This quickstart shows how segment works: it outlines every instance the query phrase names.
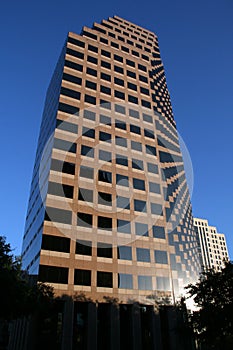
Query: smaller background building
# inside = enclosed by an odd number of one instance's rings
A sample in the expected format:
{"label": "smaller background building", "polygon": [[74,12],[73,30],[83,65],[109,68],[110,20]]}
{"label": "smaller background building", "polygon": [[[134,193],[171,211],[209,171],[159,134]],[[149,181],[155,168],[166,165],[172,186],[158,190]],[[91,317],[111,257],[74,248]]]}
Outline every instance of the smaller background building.
{"label": "smaller background building", "polygon": [[194,224],[199,243],[199,255],[201,263],[203,269],[213,268],[217,271],[224,267],[224,261],[229,260],[229,256],[226,242],[225,235],[217,232],[217,228],[213,226],[209,226],[208,220],[199,218],[194,218]]}

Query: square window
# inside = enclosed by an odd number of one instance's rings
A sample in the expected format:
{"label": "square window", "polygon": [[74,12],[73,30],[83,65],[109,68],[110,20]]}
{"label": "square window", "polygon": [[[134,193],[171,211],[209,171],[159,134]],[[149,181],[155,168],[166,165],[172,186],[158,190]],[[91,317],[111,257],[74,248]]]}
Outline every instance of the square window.
{"label": "square window", "polygon": [[99,229],[108,230],[112,230],[112,218],[105,217],[101,216],[98,216],[98,227]]}
{"label": "square window", "polygon": [[166,251],[155,250],[154,252],[155,262],[158,263],[164,264],[168,264],[168,260],[167,253]]}
{"label": "square window", "polygon": [[113,288],[113,277],[111,272],[107,272],[97,271],[97,287]]}
{"label": "square window", "polygon": [[128,209],[129,211],[130,207],[130,199],[126,197],[121,196],[117,196],[116,201],[117,199],[117,204],[116,204],[118,208]]}
{"label": "square window", "polygon": [[80,211],[77,215],[77,224],[78,226],[87,227],[92,227],[92,222],[93,218],[91,214],[84,213],[80,213]]}
{"label": "square window", "polygon": [[150,276],[138,276],[138,289],[141,290],[152,290],[152,277]]}
{"label": "square window", "polygon": [[103,150],[99,150],[99,159],[102,160],[107,161],[105,162],[110,162],[112,161],[112,157],[111,152],[108,152]]}
{"label": "square window", "polygon": [[144,262],[150,262],[150,250],[145,248],[136,248],[137,261]]}
{"label": "square window", "polygon": [[98,192],[98,204],[110,206],[112,206],[112,195],[109,193],[102,192]]}
{"label": "square window", "polygon": [[116,184],[122,186],[128,187],[129,185],[128,178],[129,177],[124,175],[118,174],[116,174]]}
{"label": "square window", "polygon": [[112,257],[112,245],[108,244],[102,243],[99,242],[97,245],[97,257],[113,258]]}
{"label": "square window", "polygon": [[135,225],[135,231],[136,235],[144,236],[148,236],[148,226],[147,224],[141,223],[136,222]]}
{"label": "square window", "polygon": [[118,273],[118,288],[129,289],[133,289],[133,280],[132,275],[128,274]]}
{"label": "square window", "polygon": [[123,220],[119,219],[117,219],[117,231],[122,233],[131,234],[131,225],[130,221]]}
{"label": "square window", "polygon": [[164,227],[157,226],[153,226],[152,228],[153,236],[154,238],[158,238],[165,239],[165,232]]}
{"label": "square window", "polygon": [[149,190],[150,192],[159,194],[161,193],[160,190],[160,184],[152,182],[149,182]]}
{"label": "square window", "polygon": [[133,179],[133,188],[136,189],[145,191],[145,181],[140,179],[134,178]]}
{"label": "square window", "polygon": [[138,142],[134,141],[131,141],[131,148],[134,150],[141,152],[142,150],[142,144]]}
{"label": "square window", "polygon": [[141,160],[136,159],[132,159],[132,168],[140,170],[144,171],[142,170],[144,170],[143,161]]}
{"label": "square window", "polygon": [[132,248],[127,246],[118,246],[117,251],[118,255],[118,259],[125,260],[132,260]]}
{"label": "square window", "polygon": [[74,285],[80,285],[87,286],[91,286],[91,270],[89,270],[75,269],[74,274]]}
{"label": "square window", "polygon": [[94,175],[94,169],[86,166],[82,166],[81,164],[80,169],[80,175],[78,176],[83,177],[93,179]]}
{"label": "square window", "polygon": [[101,170],[99,170],[98,173],[98,180],[104,182],[108,183],[112,183],[112,173],[107,171]]}
{"label": "square window", "polygon": [[75,252],[76,254],[85,255],[91,256],[92,254],[92,242],[90,241],[81,240],[77,240],[76,243],[76,250]]}
{"label": "square window", "polygon": [[81,155],[86,156],[92,158],[94,158],[94,149],[88,146],[82,145],[81,148]]}
{"label": "square window", "polygon": [[93,191],[88,189],[83,188],[79,188],[78,199],[79,200],[89,202],[93,202]]}
{"label": "square window", "polygon": [[143,212],[147,212],[146,203],[146,201],[138,200],[134,200],[134,210],[136,211]]}

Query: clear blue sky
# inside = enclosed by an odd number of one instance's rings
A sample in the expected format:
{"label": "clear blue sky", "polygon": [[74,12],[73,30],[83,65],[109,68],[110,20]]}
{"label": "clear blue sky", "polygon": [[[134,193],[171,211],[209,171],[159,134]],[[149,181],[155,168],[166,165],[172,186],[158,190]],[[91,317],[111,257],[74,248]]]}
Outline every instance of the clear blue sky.
{"label": "clear blue sky", "polygon": [[233,221],[232,217],[233,179],[233,23],[233,0],[159,0],[77,1],[43,0],[39,1],[11,0],[0,2],[0,19],[1,53],[0,57],[1,83],[1,125],[0,134],[1,170],[0,174],[1,192],[1,207],[0,234],[5,235],[18,255],[21,251],[21,246],[32,172],[38,136],[46,90],[58,57],[68,31],[80,32],[83,25],[91,26],[94,21],[99,22],[103,19],[115,14],[153,31],[158,35],[160,47],[177,126],[190,152],[194,170],[194,186],[192,201],[194,215],[208,219],[210,224],[217,227],[218,231],[226,234],[230,255],[233,260]]}

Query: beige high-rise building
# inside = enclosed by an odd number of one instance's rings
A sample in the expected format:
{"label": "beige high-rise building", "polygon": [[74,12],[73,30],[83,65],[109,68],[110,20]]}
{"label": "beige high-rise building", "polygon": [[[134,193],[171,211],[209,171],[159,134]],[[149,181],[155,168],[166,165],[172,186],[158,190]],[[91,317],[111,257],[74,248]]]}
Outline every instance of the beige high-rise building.
{"label": "beige high-rise building", "polygon": [[208,220],[199,218],[194,218],[194,223],[199,242],[199,255],[201,263],[203,269],[208,269],[213,268],[218,271],[224,266],[224,261],[228,261],[229,257],[227,245],[224,233],[218,233],[217,228],[209,225]]}
{"label": "beige high-rise building", "polygon": [[39,138],[31,189],[23,245],[23,266],[30,274],[38,276],[38,280],[50,283],[54,288],[57,295],[72,295],[84,293],[87,298],[102,301],[107,297],[116,298],[122,302],[138,301],[149,304],[153,298],[167,296],[173,298],[181,293],[185,285],[197,279],[200,267],[197,251],[198,247],[193,222],[190,200],[176,126],[173,115],[157,38],[154,33],[116,16],[95,24],[91,28],[83,27],[81,34],[69,33],[48,89]]}

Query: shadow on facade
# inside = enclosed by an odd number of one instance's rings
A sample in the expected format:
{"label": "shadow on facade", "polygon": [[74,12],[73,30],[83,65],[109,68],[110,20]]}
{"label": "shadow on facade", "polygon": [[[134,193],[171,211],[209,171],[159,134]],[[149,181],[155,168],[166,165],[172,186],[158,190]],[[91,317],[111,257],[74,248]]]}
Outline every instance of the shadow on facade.
{"label": "shadow on facade", "polygon": [[179,309],[172,306],[163,306],[158,309],[153,305],[144,305],[136,303],[128,304],[122,304],[107,298],[105,303],[94,302],[81,295],[74,299],[66,296],[56,300],[53,306],[48,313],[38,314],[12,323],[11,328],[9,344],[7,350],[93,350],[191,350],[195,349],[191,336],[185,327],[184,318],[182,313]]}

